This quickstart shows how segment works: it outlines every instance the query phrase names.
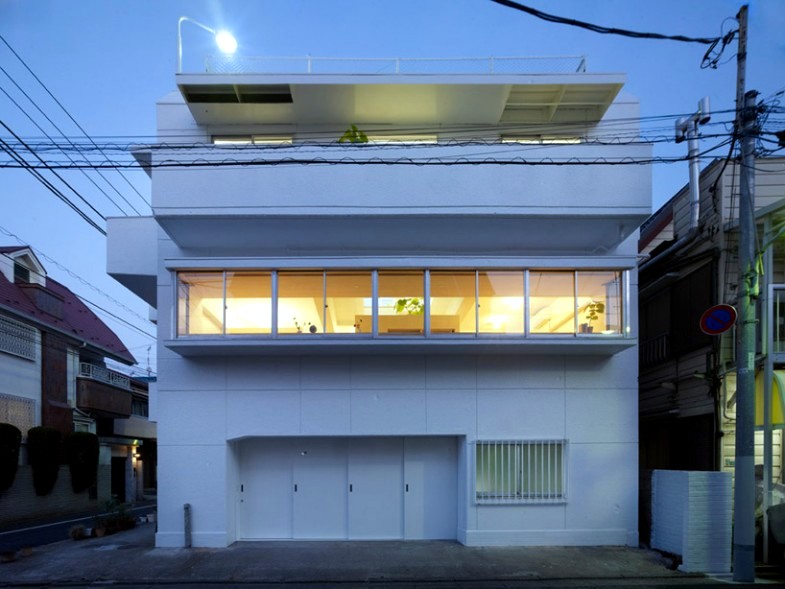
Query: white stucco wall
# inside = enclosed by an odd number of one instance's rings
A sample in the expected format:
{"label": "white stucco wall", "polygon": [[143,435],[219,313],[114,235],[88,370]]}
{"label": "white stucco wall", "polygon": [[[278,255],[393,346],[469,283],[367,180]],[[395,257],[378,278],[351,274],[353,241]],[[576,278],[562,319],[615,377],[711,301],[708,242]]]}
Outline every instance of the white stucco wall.
{"label": "white stucco wall", "polygon": [[[481,255],[503,256],[515,263],[528,256],[528,265],[547,267],[558,259],[558,267],[635,267],[637,224],[650,213],[650,169],[645,166],[489,166],[423,167],[342,165],[245,167],[237,171],[203,168],[184,173],[159,167],[152,172],[152,197],[157,222],[179,245],[157,228],[158,379],[154,413],[158,423],[159,477],[157,546],[183,546],[183,504],[192,505],[194,546],[226,546],[238,538],[237,505],[242,441],[258,437],[451,436],[457,440],[457,539],[467,544],[535,544],[540,545],[637,544],[637,346],[616,354],[570,355],[565,348],[512,354],[447,353],[447,346],[423,353],[398,355],[379,345],[366,355],[234,355],[224,348],[219,356],[183,357],[163,344],[174,337],[175,296],[173,267],[242,268],[264,257],[297,264],[297,255],[348,258],[377,255],[411,264],[430,254],[451,257],[455,267],[482,268]],[[473,477],[474,441],[508,439],[567,439],[567,501],[544,505],[475,505]],[[648,158],[651,145],[539,145],[536,158]],[[158,105],[160,135],[208,141],[214,129],[199,126],[181,99],[169,97]],[[122,243],[133,243],[134,224],[112,222],[119,232],[110,267],[134,289],[147,285],[152,270],[147,254],[123,261]],[[473,145],[469,151],[475,159],[520,157],[520,145]],[[466,146],[421,146],[399,155],[442,158],[466,156]],[[328,158],[368,157],[361,146],[309,148]],[[296,146],[249,154],[230,152],[232,159],[301,157]],[[608,118],[636,117],[638,101],[624,96],[609,111]],[[629,313],[632,326],[637,324],[637,275],[630,271]],[[408,234],[431,237],[404,252]],[[331,217],[345,217],[355,225],[351,234]],[[152,160],[185,156],[160,150]],[[227,154],[216,149],[212,161],[221,162]],[[424,231],[414,218],[429,222]],[[634,344],[635,326],[626,341]],[[280,218],[278,228],[265,223]],[[307,121],[296,132],[309,131]],[[238,123],[237,134],[248,130]]]}
{"label": "white stucco wall", "polygon": [[[225,545],[232,541],[236,467],[226,441],[258,436],[362,436],[447,435],[466,436],[468,443],[477,439],[568,439],[568,501],[562,505],[476,506],[463,499],[458,538],[468,544],[637,544],[637,398],[635,384],[635,349],[607,358],[582,357],[402,356],[243,358],[192,360],[171,356],[159,360],[159,425],[160,506],[159,545],[179,545],[182,540],[182,503],[190,502],[194,513],[194,545]],[[471,469],[464,464],[461,476],[466,479]]]}

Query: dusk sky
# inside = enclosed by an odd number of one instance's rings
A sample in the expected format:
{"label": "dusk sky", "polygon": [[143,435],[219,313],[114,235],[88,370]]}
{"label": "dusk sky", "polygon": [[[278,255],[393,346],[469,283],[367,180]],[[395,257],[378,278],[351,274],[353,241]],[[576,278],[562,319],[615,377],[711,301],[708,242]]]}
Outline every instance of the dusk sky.
{"label": "dusk sky", "polygon": [[[98,145],[145,143],[155,136],[155,101],[175,89],[177,20],[185,15],[216,28],[230,30],[238,40],[238,56],[388,57],[449,58],[586,55],[588,73],[626,73],[625,91],[640,99],[643,137],[672,138],[675,118],[695,111],[699,98],[709,95],[715,116],[706,134],[728,134],[733,116],[736,76],[736,40],[725,49],[717,69],[699,68],[707,46],[669,41],[629,39],[546,22],[487,0],[230,0],[0,0],[0,34],[7,43],[0,42],[0,120],[26,142],[47,142],[46,133],[61,144],[64,138],[85,141],[81,131],[12,52],[9,45]],[[148,349],[152,345],[154,326],[146,321],[147,306],[106,275],[106,239],[23,169],[0,169],[3,213],[0,217],[0,245],[18,245],[14,235],[46,256],[40,259],[51,276],[106,311],[93,309],[123,340],[139,361],[139,373],[148,367]],[[520,0],[526,4],[550,13],[616,28],[699,37],[717,37],[735,28],[741,0],[547,0]],[[785,0],[752,0],[750,6],[747,89],[756,89],[768,104],[785,88]],[[150,213],[150,181],[142,171],[66,171],[58,173],[104,217]],[[687,182],[686,162],[653,166],[653,211]],[[205,55],[216,53],[209,34],[187,23],[183,29],[184,71],[201,71]],[[106,224],[56,176],[44,171],[45,177],[81,206],[102,228]],[[684,156],[687,144],[655,143],[654,156]],[[702,140],[704,150],[723,141],[721,136]],[[41,151],[41,159],[66,157],[53,151]],[[15,142],[10,132],[0,125],[0,138]],[[150,368],[155,371],[155,347],[149,353]],[[128,159],[121,152],[110,151],[110,159]],[[781,114],[772,121],[785,128]],[[724,157],[726,147],[711,154]],[[3,152],[0,162],[11,161]]]}

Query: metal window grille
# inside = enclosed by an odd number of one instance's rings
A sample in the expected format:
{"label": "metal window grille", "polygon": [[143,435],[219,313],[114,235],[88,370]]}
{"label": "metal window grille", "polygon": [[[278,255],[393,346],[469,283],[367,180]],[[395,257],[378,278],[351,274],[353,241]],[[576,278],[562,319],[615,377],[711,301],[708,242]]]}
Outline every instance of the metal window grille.
{"label": "metal window grille", "polygon": [[25,437],[29,429],[36,426],[36,404],[34,400],[5,394],[0,394],[0,423],[8,423],[15,426],[21,431]]}
{"label": "metal window grille", "polygon": [[0,317],[0,351],[27,359],[35,361],[37,357],[38,334],[37,330],[24,324],[5,317]]}
{"label": "metal window grille", "polygon": [[567,445],[565,440],[506,440],[502,441],[476,441],[475,446],[475,498],[477,504],[563,503],[566,499],[566,449]]}

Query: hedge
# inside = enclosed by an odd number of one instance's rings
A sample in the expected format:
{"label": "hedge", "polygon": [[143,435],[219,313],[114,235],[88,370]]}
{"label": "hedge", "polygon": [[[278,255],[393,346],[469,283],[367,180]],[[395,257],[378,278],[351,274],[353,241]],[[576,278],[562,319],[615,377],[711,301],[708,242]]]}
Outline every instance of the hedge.
{"label": "hedge", "polygon": [[60,451],[61,433],[56,429],[44,426],[31,428],[28,432],[28,459],[33,471],[33,483],[37,496],[47,496],[53,489],[57,479],[60,460]]}

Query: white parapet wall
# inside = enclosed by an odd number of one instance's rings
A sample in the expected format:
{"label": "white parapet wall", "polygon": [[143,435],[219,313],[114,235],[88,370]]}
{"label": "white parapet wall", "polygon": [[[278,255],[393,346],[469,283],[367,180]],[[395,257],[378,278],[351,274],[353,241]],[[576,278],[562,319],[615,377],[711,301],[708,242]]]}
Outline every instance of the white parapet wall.
{"label": "white parapet wall", "polygon": [[654,470],[652,478],[652,523],[651,548],[683,556],[680,570],[687,572],[726,573],[731,569],[732,518],[732,479],[729,473],[718,472],[678,471]]}

